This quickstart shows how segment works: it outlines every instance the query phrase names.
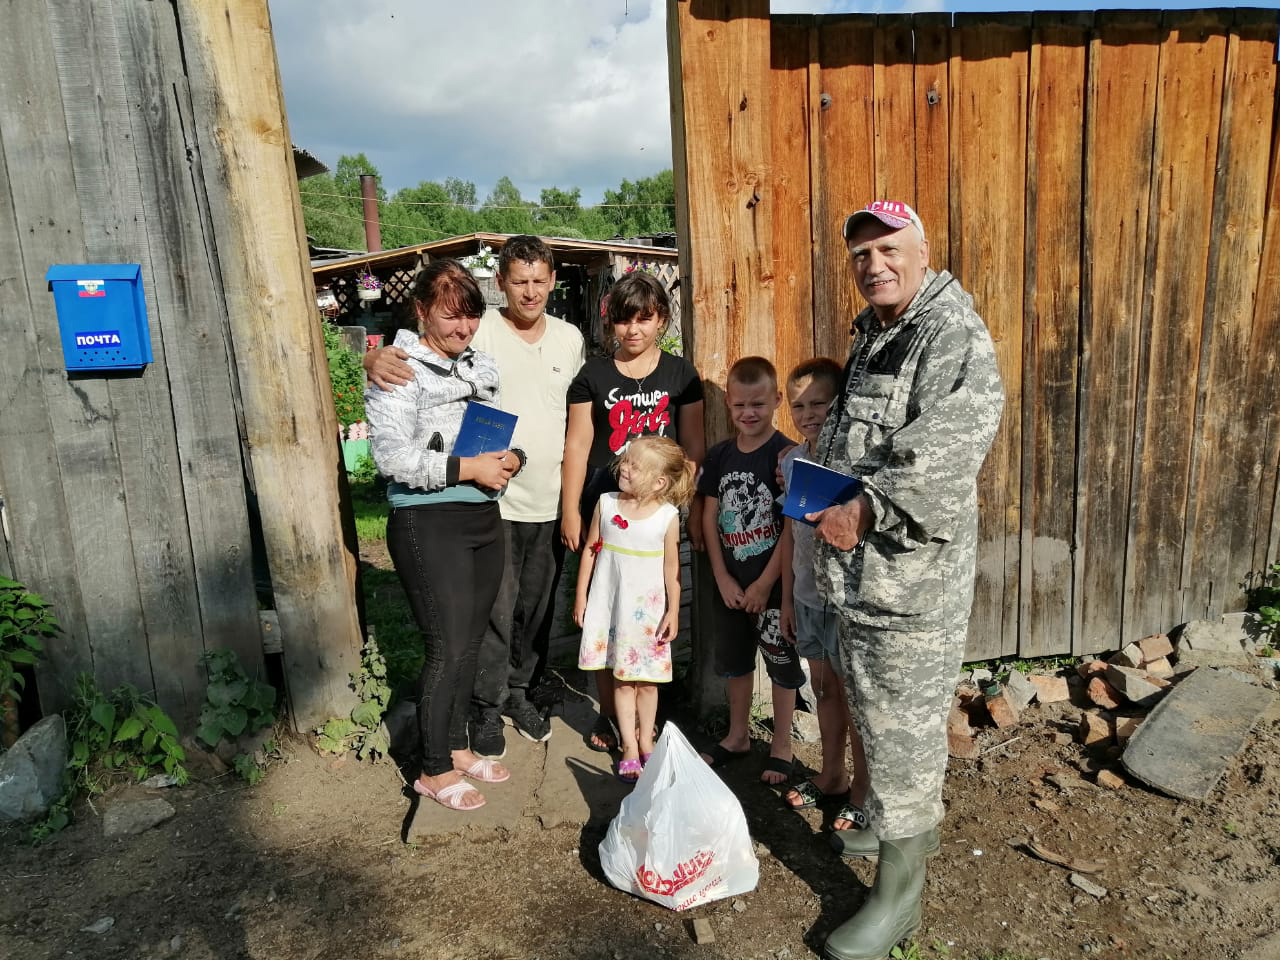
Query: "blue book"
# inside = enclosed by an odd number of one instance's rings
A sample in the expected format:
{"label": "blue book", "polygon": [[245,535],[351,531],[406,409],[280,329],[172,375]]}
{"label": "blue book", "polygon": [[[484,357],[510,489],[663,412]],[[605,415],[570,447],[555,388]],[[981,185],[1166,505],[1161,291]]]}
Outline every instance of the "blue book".
{"label": "blue book", "polygon": [[812,461],[797,457],[792,464],[790,481],[782,509],[783,515],[811,526],[816,525],[805,518],[806,514],[814,513],[831,506],[846,503],[861,493],[863,484],[860,479],[836,471]]}
{"label": "blue book", "polygon": [[517,421],[516,415],[471,400],[465,409],[458,435],[453,448],[453,457],[473,457],[481,454],[509,450]]}

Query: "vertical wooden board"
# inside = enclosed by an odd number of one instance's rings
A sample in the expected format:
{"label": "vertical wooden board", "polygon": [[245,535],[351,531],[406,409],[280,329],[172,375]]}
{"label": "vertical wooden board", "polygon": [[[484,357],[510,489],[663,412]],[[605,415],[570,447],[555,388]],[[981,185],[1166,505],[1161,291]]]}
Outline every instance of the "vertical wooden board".
{"label": "vertical wooden board", "polygon": [[1123,611],[1125,564],[1140,332],[1147,280],[1146,271],[1160,31],[1148,15],[1100,14],[1090,44],[1085,139],[1084,256],[1076,494],[1075,615],[1072,652],[1079,654],[1117,648]]}
{"label": "vertical wooden board", "polygon": [[972,659],[1013,654],[1017,651],[1020,529],[1021,399],[1029,18],[1022,16],[990,18],[957,16],[950,69],[951,107],[951,266],[988,326],[995,346],[1006,397],[1001,426],[979,476],[979,548],[975,597],[966,656]]}
{"label": "vertical wooden board", "polygon": [[[40,268],[52,254],[69,260],[79,247],[60,225],[49,220],[43,190],[60,182],[49,168],[23,172],[29,190],[11,188],[10,150],[28,159],[47,159],[39,132],[47,129],[28,96],[35,94],[19,75],[25,61],[14,44],[29,44],[29,28],[0,34],[0,206],[0,334],[5,346],[0,352],[0,426],[0,490],[4,498],[4,534],[9,537],[10,574],[51,602],[64,631],[57,641],[46,646],[46,657],[36,669],[42,705],[48,711],[60,711],[70,704],[74,675],[93,668],[70,528],[71,520],[63,489],[44,384],[47,379],[62,380],[58,368],[41,361],[33,297],[46,297]],[[14,201],[21,202],[34,219],[19,221]]]}
{"label": "vertical wooden board", "polygon": [[1251,571],[1260,572],[1280,559],[1280,422],[1276,412],[1280,407],[1280,256],[1280,124],[1272,130],[1272,148],[1263,249],[1257,280],[1253,325],[1248,356],[1247,392],[1251,402],[1246,414],[1252,422],[1263,424],[1257,433],[1259,444],[1255,526],[1252,542]]}
{"label": "vertical wooden board", "polygon": [[770,178],[770,28],[767,0],[691,0],[678,6],[689,217],[689,239],[693,290],[692,305],[700,336],[695,339],[694,361],[708,385],[708,444],[730,435],[721,393],[729,366],[741,355],[773,355],[774,264],[772,222],[779,199]]}
{"label": "vertical wooden board", "polygon": [[[67,525],[95,675],[104,689],[127,681],[147,690],[153,687],[141,629],[142,617],[136,574],[128,554],[129,530],[113,422],[115,416],[106,382],[96,377],[69,379],[65,372],[54,307],[43,276],[47,264],[87,262],[87,257],[67,122],[62,110],[60,69],[67,69],[74,79],[74,64],[57,63],[47,17],[13,17],[9,25],[15,32],[3,94],[5,148],[10,171],[23,171],[10,181],[15,217],[25,228],[23,242],[26,291],[30,300],[43,387],[48,405],[51,441],[55,449],[68,521]],[[66,696],[70,694],[71,677],[59,677]]]}
{"label": "vertical wooden board", "polygon": [[918,199],[916,195],[915,107],[912,19],[904,16],[879,16],[874,36],[873,53],[874,189],[876,198],[901,200],[915,207]]}
{"label": "vertical wooden board", "polygon": [[813,183],[815,353],[841,359],[847,356],[851,340],[849,332],[853,318],[864,305],[856,290],[848,253],[841,234],[844,218],[875,198],[875,146],[873,80],[875,26],[873,17],[818,17],[819,79],[809,94],[818,100],[818,122],[812,133],[812,149],[815,154]]}
{"label": "vertical wooden board", "polygon": [[87,8],[67,0],[53,0],[47,5],[89,261],[140,263],[155,362],[138,375],[106,379],[120,480],[124,494],[125,524],[108,542],[85,547],[95,568],[109,556],[120,566],[132,566],[139,603],[139,618],[122,636],[95,638],[95,668],[101,674],[108,660],[122,660],[128,682],[153,693],[159,705],[181,723],[195,718],[203,701],[204,680],[198,661],[202,648],[189,535],[183,502],[165,357],[156,308],[151,255],[147,247],[137,150],[131,126],[117,18],[118,4],[102,3]]}
{"label": "vertical wooden board", "polygon": [[1198,373],[1206,285],[1211,212],[1226,47],[1224,15],[1208,12],[1165,15],[1167,36],[1161,54],[1155,146],[1154,208],[1158,211],[1149,311],[1143,320],[1147,335],[1137,410],[1123,629],[1124,641],[1167,629],[1181,622],[1180,582],[1195,398],[1191,383]]}
{"label": "vertical wooden board", "polygon": [[1245,609],[1243,583],[1251,569],[1255,520],[1259,507],[1257,493],[1268,424],[1277,417],[1274,407],[1255,407],[1250,392],[1250,347],[1263,238],[1275,99],[1275,17],[1263,27],[1256,12],[1238,11],[1241,22],[1228,33],[1223,107],[1214,185],[1208,289],[1205,306],[1195,435],[1193,444],[1182,580],[1182,619],[1216,617],[1226,610]]}
{"label": "vertical wooden board", "polygon": [[[151,265],[152,292],[171,396],[183,500],[188,526],[204,647],[233,649],[250,675],[262,675],[263,667],[242,459],[223,318],[187,156],[188,147],[176,98],[185,95],[185,81],[172,6],[129,3],[119,33],[128,45],[127,63],[132,135],[136,148]],[[189,643],[186,655],[193,663],[201,650]]]}
{"label": "vertical wooden board", "polygon": [[[771,164],[775,202],[772,219],[774,268],[775,350],[773,358],[782,379],[798,363],[814,355],[814,323],[812,277],[812,226],[810,217],[809,120],[809,45],[810,19],[773,18],[771,31],[770,120]],[[788,413],[781,411],[776,422],[785,432],[794,433]]]}
{"label": "vertical wooden board", "polygon": [[355,594],[354,561],[344,543],[338,497],[337,432],[319,326],[314,321],[314,295],[269,17],[265,5],[252,0],[178,1],[176,11],[194,107],[194,136],[201,159],[201,177],[226,305],[279,621],[294,724],[301,730],[352,709],[348,678],[358,667],[361,642]]}
{"label": "vertical wooden board", "polygon": [[950,269],[950,102],[949,83],[950,19],[948,15],[916,15],[912,19],[915,47],[914,94],[915,208],[925,227],[930,244],[930,264],[935,270]]}
{"label": "vertical wooden board", "polygon": [[1023,391],[1022,522],[1019,656],[1032,657],[1070,652],[1072,644],[1072,547],[1074,530],[1077,370],[1080,306],[1082,166],[1087,30],[1078,15],[1035,17],[1031,53],[1027,203],[1027,300]]}

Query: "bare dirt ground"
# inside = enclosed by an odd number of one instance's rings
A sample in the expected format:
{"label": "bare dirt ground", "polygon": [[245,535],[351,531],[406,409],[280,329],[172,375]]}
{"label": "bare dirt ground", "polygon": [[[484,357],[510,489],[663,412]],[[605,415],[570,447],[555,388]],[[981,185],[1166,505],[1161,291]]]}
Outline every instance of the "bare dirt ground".
{"label": "bare dirt ground", "polygon": [[[826,933],[857,907],[873,877],[871,865],[847,865],[827,851],[822,812],[787,812],[775,792],[758,782],[764,747],[725,774],[743,803],[761,864],[760,887],[750,894],[679,915],[619,892],[604,883],[595,851],[609,818],[544,830],[537,818],[517,817],[502,825],[404,844],[413,804],[394,766],[325,759],[294,739],[260,785],[247,788],[232,775],[210,776],[162,795],[177,807],[176,817],[136,837],[105,839],[97,812],[84,806],[73,825],[45,846],[27,847],[17,827],[0,833],[0,957],[27,960],[46,958],[592,958],[804,958],[818,950]],[[942,853],[931,862],[922,928],[915,939],[920,957],[1275,960],[1280,950],[1280,709],[1266,714],[1207,803],[1177,802],[1133,783],[1114,791],[1093,784],[1093,771],[1114,761],[1052,738],[1075,721],[1073,707],[1033,708],[1016,731],[985,733],[982,759],[951,762]],[[1030,857],[1021,846],[1031,838],[1063,855],[1104,862],[1090,877],[1108,891],[1100,900],[1069,885],[1069,871]],[[694,915],[710,918],[716,943],[694,945],[688,924]],[[799,758],[816,764],[817,745],[796,745]],[[105,916],[115,921],[104,934],[81,931]],[[546,750],[510,736],[514,750]]]}

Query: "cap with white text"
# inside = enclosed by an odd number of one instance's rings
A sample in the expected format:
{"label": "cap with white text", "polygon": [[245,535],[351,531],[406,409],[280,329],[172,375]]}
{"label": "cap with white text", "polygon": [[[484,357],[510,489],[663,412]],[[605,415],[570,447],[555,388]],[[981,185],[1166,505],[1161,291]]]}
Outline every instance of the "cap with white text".
{"label": "cap with white text", "polygon": [[844,224],[842,234],[846,242],[855,226],[860,222],[860,218],[871,217],[895,229],[902,229],[909,225],[915,226],[923,240],[925,232],[918,214],[907,204],[899,201],[878,200],[870,203],[864,208],[849,215]]}

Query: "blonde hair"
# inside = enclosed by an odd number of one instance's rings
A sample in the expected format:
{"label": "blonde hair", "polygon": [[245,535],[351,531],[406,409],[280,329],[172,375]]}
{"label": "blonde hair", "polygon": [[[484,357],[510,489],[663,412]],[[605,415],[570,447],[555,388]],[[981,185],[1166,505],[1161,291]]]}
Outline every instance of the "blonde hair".
{"label": "blonde hair", "polygon": [[694,494],[694,464],[685,457],[683,450],[677,443],[669,438],[658,436],[644,436],[631,441],[627,449],[617,461],[619,466],[624,458],[632,457],[646,479],[651,480],[665,478],[667,483],[657,496],[661,499],[678,507],[687,506]]}

